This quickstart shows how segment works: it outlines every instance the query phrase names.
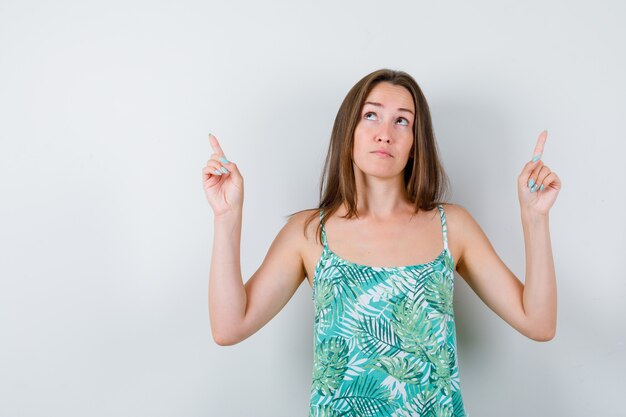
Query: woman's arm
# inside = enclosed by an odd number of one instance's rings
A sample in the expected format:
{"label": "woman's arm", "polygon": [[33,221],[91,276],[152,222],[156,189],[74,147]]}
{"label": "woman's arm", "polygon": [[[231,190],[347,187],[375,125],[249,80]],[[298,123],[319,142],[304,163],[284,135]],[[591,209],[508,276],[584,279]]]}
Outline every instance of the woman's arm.
{"label": "woman's arm", "polygon": [[305,270],[300,251],[303,240],[303,217],[300,213],[289,219],[272,243],[262,264],[244,286],[240,266],[241,212],[231,216],[215,219],[215,234],[209,282],[209,303],[211,324],[213,337],[217,344],[225,346],[241,342],[256,332],[271,320],[287,303],[304,280]]}
{"label": "woman's arm", "polygon": [[209,278],[209,288],[208,293],[209,315],[213,337],[216,342],[221,345],[227,344],[230,338],[230,334],[239,327],[244,315],[247,302],[247,298],[242,280],[240,261],[240,246],[242,223],[242,210],[237,210],[232,213],[214,217],[214,235]]}
{"label": "woman's arm", "polygon": [[526,252],[526,272],[525,285],[513,274],[500,258],[479,225],[464,207],[456,205],[447,217],[450,224],[449,228],[450,232],[458,231],[454,238],[461,240],[461,251],[457,267],[457,271],[485,304],[500,317],[522,334],[536,341],[548,341],[554,337],[556,326],[556,282],[549,239],[548,219],[523,218]]}
{"label": "woman's arm", "polygon": [[524,310],[529,321],[532,325],[535,334],[540,335],[542,339],[549,340],[553,338],[556,331],[557,309],[557,301],[556,278],[551,245],[549,227],[549,216],[526,214],[522,213],[522,224],[524,236],[526,261],[526,273],[523,297]]}
{"label": "woman's arm", "polygon": [[534,158],[526,163],[518,178],[518,192],[525,246],[526,264],[525,284],[521,283],[497,255],[485,235],[470,214],[463,207],[458,212],[456,228],[461,231],[462,251],[458,264],[458,271],[484,302],[495,312],[512,326],[531,339],[539,341],[547,341],[552,339],[556,334],[557,300],[556,279],[549,232],[549,212],[561,188],[561,180],[540,159],[543,153],[544,144],[547,138],[547,131],[543,131],[539,137],[533,154]]}
{"label": "woman's arm", "polygon": [[202,171],[203,186],[207,199],[214,213],[214,237],[210,271],[208,296],[210,321],[213,338],[220,345],[230,345],[240,342],[258,330],[280,311],[292,296],[303,280],[305,275],[301,253],[302,241],[302,215],[293,216],[282,229],[272,244],[262,265],[244,286],[241,273],[240,252],[244,190],[243,177],[235,163],[227,160],[221,147],[215,136],[209,134],[209,139],[214,152]]}

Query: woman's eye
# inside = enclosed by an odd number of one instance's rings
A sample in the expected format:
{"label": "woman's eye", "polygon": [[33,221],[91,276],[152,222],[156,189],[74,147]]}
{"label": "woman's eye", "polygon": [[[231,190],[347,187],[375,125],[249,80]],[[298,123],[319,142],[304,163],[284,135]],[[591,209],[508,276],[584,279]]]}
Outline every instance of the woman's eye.
{"label": "woman's eye", "polygon": [[398,119],[398,121],[404,121],[400,124],[407,126],[408,126],[409,122],[406,118],[401,117],[401,118]]}
{"label": "woman's eye", "polygon": [[368,112],[364,114],[364,118],[370,120],[374,120],[372,119],[368,119],[369,114],[370,115],[374,116],[375,114],[371,112]]}

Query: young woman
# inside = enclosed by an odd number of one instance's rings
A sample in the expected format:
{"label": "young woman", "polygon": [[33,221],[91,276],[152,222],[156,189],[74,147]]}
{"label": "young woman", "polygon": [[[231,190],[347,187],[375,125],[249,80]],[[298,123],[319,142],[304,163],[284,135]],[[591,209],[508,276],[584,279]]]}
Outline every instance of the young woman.
{"label": "young woman", "polygon": [[261,266],[244,285],[239,264],[243,198],[243,179],[236,164],[228,160],[214,135],[208,135],[214,151],[203,170],[204,193],[214,212],[214,240],[209,283],[209,313],[214,340],[221,345],[234,345],[258,331],[284,307],[305,278],[313,288],[315,345],[309,416],[466,416],[461,395],[453,306],[453,279],[455,270],[493,311],[520,333],[538,342],[553,339],[556,328],[556,282],[550,241],[548,215],[561,187],[560,179],[540,160],[548,132],[541,132],[532,159],[523,166],[517,184],[525,244],[526,268],[525,285],[504,264],[475,220],[463,206],[441,201],[448,181],[439,159],[428,106],[421,89],[409,74],[382,68],[364,77],[350,90],[337,113],[324,170],[322,194],[318,208],[293,214],[274,240]]}

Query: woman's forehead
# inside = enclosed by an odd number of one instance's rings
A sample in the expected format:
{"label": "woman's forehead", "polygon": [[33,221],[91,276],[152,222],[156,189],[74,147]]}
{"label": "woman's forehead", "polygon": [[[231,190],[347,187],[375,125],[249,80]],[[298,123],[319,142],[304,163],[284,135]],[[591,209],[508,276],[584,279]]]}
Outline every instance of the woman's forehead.
{"label": "woman's forehead", "polygon": [[375,86],[370,92],[367,97],[364,104],[371,103],[377,103],[382,105],[385,107],[390,106],[396,108],[407,108],[414,111],[414,102],[411,94],[405,87],[385,82],[381,82]]}

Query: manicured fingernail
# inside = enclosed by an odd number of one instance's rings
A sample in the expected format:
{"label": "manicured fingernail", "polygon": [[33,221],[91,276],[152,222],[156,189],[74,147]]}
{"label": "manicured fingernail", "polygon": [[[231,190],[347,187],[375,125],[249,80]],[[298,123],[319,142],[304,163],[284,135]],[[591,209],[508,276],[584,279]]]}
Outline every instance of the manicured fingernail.
{"label": "manicured fingernail", "polygon": [[226,158],[222,156],[222,157],[219,158],[220,162],[224,164],[228,164],[229,162]]}
{"label": "manicured fingernail", "polygon": [[532,160],[532,162],[535,162],[541,158],[541,154],[539,154],[535,156],[534,157]]}
{"label": "manicured fingernail", "polygon": [[536,185],[533,185],[530,190],[531,193],[535,191],[536,189]]}
{"label": "manicured fingernail", "polygon": [[222,173],[219,169],[215,169],[214,172],[216,175],[222,175]]}
{"label": "manicured fingernail", "polygon": [[227,173],[229,172],[228,169],[224,168],[226,167],[221,167],[221,169],[223,173]]}
{"label": "manicured fingernail", "polygon": [[532,187],[534,183],[534,179],[532,178],[531,178],[528,183],[528,187]]}
{"label": "manicured fingernail", "polygon": [[538,191],[540,191],[544,189],[544,185],[542,184],[539,189]]}

